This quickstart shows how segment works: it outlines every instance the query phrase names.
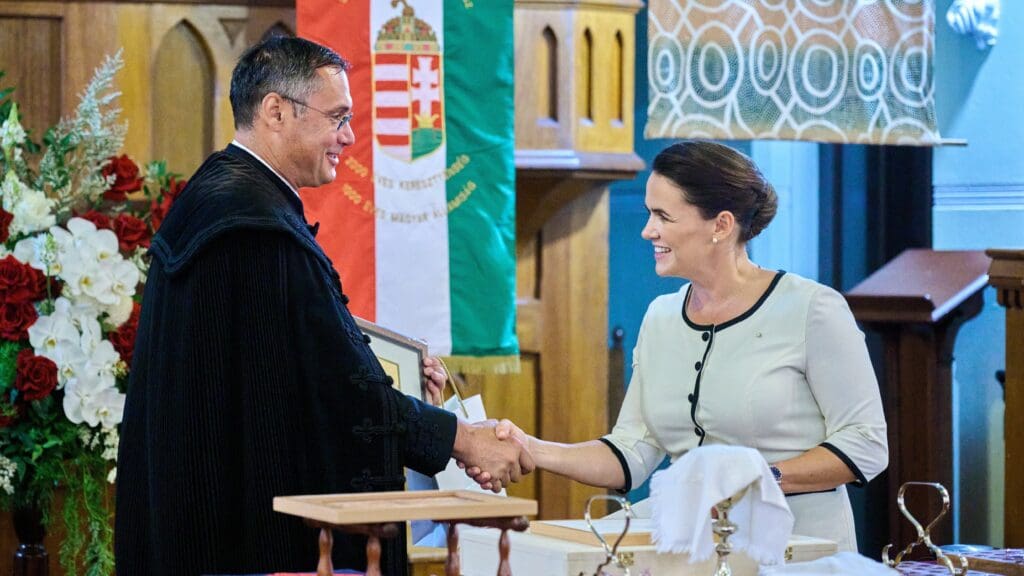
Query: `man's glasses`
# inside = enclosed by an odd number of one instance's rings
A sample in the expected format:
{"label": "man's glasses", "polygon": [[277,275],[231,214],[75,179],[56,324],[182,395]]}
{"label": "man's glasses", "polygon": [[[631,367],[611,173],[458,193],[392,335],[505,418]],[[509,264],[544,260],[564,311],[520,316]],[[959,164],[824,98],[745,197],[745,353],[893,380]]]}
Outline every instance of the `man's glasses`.
{"label": "man's glasses", "polygon": [[350,112],[341,115],[328,113],[312,106],[305,102],[282,94],[281,97],[289,101],[303,106],[315,111],[328,118],[338,123],[334,131],[340,131],[353,119],[354,114]]}

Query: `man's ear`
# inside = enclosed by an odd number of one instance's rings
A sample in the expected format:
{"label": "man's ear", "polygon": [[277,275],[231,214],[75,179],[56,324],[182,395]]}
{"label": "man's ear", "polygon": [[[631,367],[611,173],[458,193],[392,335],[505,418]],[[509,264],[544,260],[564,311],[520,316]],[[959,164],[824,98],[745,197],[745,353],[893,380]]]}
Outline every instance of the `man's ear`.
{"label": "man's ear", "polygon": [[259,117],[271,130],[276,131],[280,130],[283,126],[284,120],[284,116],[286,112],[285,99],[275,92],[272,92],[265,95],[260,104],[259,111]]}

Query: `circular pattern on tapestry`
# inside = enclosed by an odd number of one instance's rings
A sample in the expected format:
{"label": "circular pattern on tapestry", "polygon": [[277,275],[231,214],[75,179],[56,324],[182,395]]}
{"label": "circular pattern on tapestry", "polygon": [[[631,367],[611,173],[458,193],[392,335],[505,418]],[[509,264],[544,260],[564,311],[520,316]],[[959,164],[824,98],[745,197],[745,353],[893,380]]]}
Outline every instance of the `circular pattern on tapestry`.
{"label": "circular pattern on tapestry", "polygon": [[879,99],[886,89],[887,65],[885,51],[877,42],[863,38],[856,48],[854,53],[855,87],[859,98],[865,101],[874,101]]}
{"label": "circular pattern on tapestry", "polygon": [[846,9],[846,2],[850,0],[803,0],[796,3],[796,7],[812,19],[824,23],[834,22],[844,17]]}
{"label": "circular pattern on tapestry", "polygon": [[777,90],[784,76],[787,56],[787,49],[781,31],[774,27],[766,27],[755,33],[750,42],[749,53],[751,57],[748,61],[748,74],[756,91],[763,95],[768,95]]}
{"label": "circular pattern on tapestry", "polygon": [[801,107],[812,114],[821,114],[829,111],[837,105],[846,91],[848,80],[848,55],[846,47],[837,36],[830,32],[819,30],[800,39],[794,48],[788,72],[790,87]]}
{"label": "circular pattern on tapestry", "polygon": [[731,31],[721,24],[714,21],[702,27],[695,32],[687,60],[687,76],[694,99],[703,106],[713,107],[720,105],[722,101],[730,97],[739,83],[742,72],[742,51]]}
{"label": "circular pattern on tapestry", "polygon": [[904,35],[897,44],[892,54],[889,70],[889,80],[891,87],[891,92],[902,104],[913,107],[921,106],[932,97],[933,83],[930,75],[932,71],[927,52],[922,48],[928,44],[925,30],[913,30]]}
{"label": "circular pattern on tapestry", "polygon": [[685,51],[677,39],[666,36],[659,36],[655,38],[649,53],[648,60],[649,74],[657,93],[674,96],[682,89],[681,72],[683,68],[683,55]]}

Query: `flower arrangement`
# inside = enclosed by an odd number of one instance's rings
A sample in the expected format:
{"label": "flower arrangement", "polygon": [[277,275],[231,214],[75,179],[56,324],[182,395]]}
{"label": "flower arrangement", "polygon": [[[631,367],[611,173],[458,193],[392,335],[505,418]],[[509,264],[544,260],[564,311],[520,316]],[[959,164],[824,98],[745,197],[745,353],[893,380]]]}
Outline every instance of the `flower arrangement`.
{"label": "flower arrangement", "polygon": [[75,115],[47,131],[40,145],[23,129],[11,89],[0,90],[0,330],[0,505],[4,508],[39,508],[49,523],[56,488],[64,488],[63,518],[67,535],[60,551],[60,561],[69,575],[81,564],[88,574],[110,574],[113,570],[111,514],[107,485],[115,480],[120,425],[140,308],[141,288],[147,273],[146,248],[172,202],[184,186],[157,161],[148,165],[143,173],[129,157],[116,155],[123,144],[126,126],[118,121],[113,77],[123,64],[120,53],[105,60],[81,95]]}

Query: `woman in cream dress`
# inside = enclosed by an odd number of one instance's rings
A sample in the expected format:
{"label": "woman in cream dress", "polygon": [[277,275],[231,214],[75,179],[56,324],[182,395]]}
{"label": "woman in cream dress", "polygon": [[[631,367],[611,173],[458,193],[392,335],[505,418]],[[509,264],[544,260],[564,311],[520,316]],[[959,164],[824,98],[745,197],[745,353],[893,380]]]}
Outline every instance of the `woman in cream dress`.
{"label": "woman in cream dress", "polygon": [[[741,445],[757,449],[771,466],[795,516],[794,533],[838,541],[840,550],[856,550],[855,528],[845,485],[866,483],[886,468],[888,460],[886,429],[878,387],[862,335],[844,299],[835,290],[791,273],[762,269],[749,259],[745,246],[775,217],[777,195],[750,159],[722,144],[691,141],[672,145],[656,156],[644,199],[650,216],[641,236],[652,244],[657,274],[689,279],[678,292],[655,298],[646,312],[633,356],[633,376],[613,432],[597,440],[563,445],[530,437],[506,420],[497,428],[500,436],[515,435],[525,444],[538,467],[593,485],[626,491],[641,485],[667,455],[674,460],[697,446],[715,444]],[[493,487],[489,477],[472,468],[469,473],[485,486]]]}

